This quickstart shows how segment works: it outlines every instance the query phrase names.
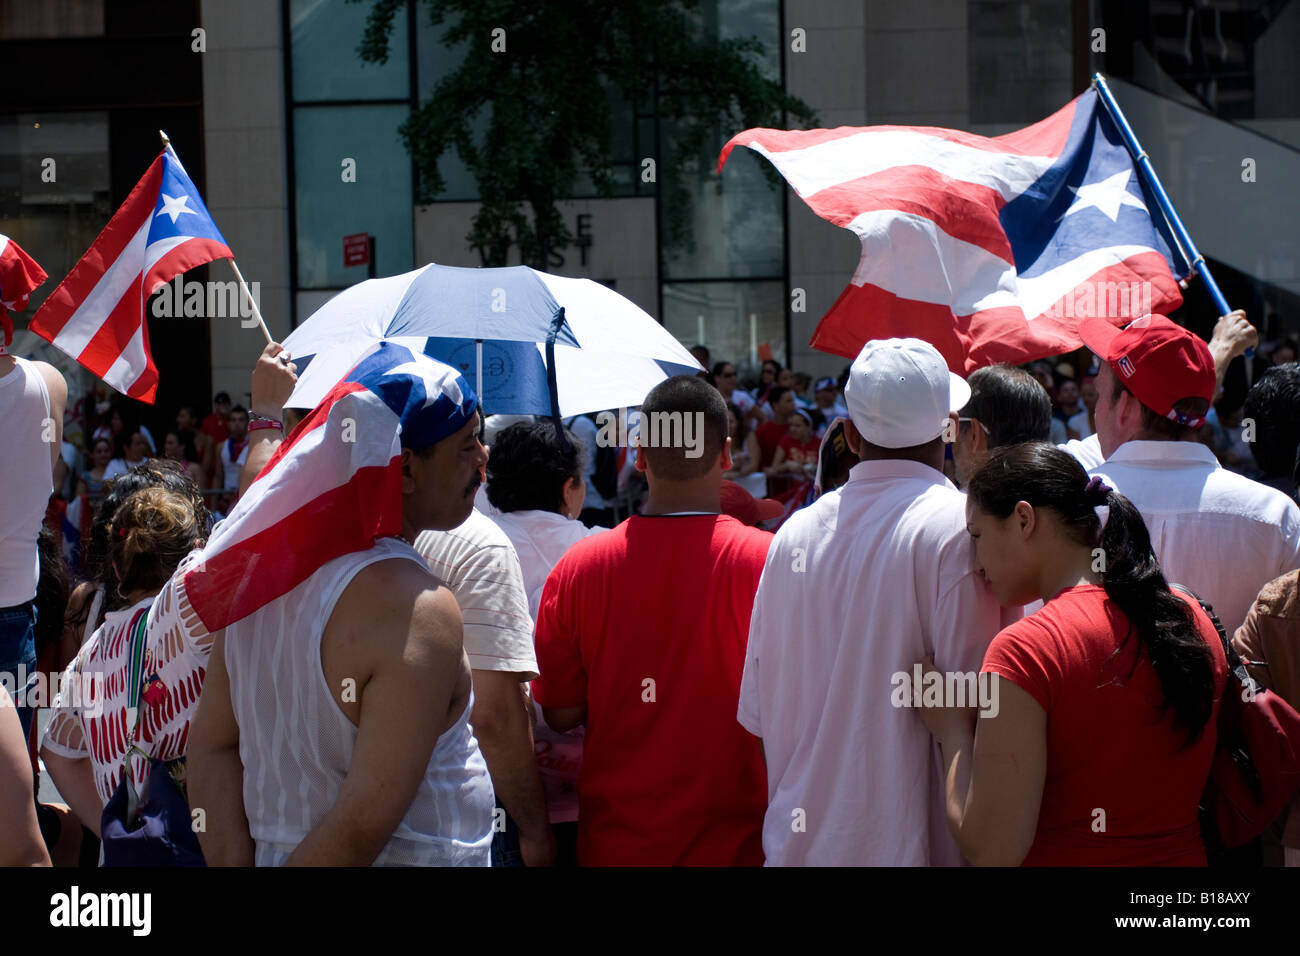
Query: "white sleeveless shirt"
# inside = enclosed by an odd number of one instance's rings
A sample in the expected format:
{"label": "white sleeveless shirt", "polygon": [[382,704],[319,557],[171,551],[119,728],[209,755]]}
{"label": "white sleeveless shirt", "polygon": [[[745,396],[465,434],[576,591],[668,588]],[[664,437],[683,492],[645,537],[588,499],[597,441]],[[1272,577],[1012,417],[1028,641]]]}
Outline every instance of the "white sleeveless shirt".
{"label": "white sleeveless shirt", "polygon": [[49,498],[53,491],[50,446],[45,439],[46,420],[50,418],[50,400],[44,379],[31,362],[15,356],[16,366],[0,379],[0,608],[23,604],[35,597],[39,576],[39,560],[37,542]]}
{"label": "white sleeveless shirt", "polygon": [[[255,865],[281,865],[335,803],[349,768],[358,731],[334,700],[321,664],[321,638],[337,601],[354,576],[369,564],[392,558],[409,558],[427,572],[425,562],[412,547],[394,538],[382,538],[369,550],[346,555],[327,563],[295,589],[226,629],[225,653],[233,711],[239,726],[245,808],[255,846]],[[413,802],[374,865],[489,865],[494,795],[486,764],[468,721],[473,702],[472,692],[460,719],[438,739]]]}

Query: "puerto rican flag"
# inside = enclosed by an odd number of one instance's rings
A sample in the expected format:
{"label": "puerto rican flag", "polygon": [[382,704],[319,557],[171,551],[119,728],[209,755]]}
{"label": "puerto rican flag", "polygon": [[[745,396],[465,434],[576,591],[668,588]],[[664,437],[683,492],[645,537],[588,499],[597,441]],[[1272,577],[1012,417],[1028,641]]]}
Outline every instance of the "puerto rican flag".
{"label": "puerto rican flag", "polygon": [[12,344],[13,334],[12,320],[8,317],[8,310],[20,311],[26,308],[30,294],[43,283],[48,276],[35,260],[7,236],[0,234],[0,328],[2,335],[0,342],[0,354],[4,353],[7,347]]}
{"label": "puerto rican flag", "polygon": [[1090,89],[1046,120],[993,139],[944,128],[886,126],[800,131],[752,129],[735,136],[720,153],[719,170],[735,145],[747,146],[766,157],[818,215],[859,235],[862,247],[861,261],[848,286],[821,321],[810,344],[815,348],[853,359],[868,339],[917,336],[935,345],[959,375],[996,362],[1020,363],[1081,348],[1077,320],[1095,315],[1121,321],[1175,308],[1183,302],[1178,281],[1190,272],[1155,201],[1096,92]]}
{"label": "puerto rican flag", "polygon": [[214,260],[233,256],[170,144],[161,153],[81,259],[33,317],[29,329],[52,343],[120,392],[151,404],[156,394],[158,375],[150,353],[145,308],[151,294],[179,273]]}
{"label": "puerto rican flag", "polygon": [[209,632],[228,626],[291,591],[329,560],[371,547],[376,538],[402,533],[401,450],[404,445],[424,450],[476,419],[478,400],[466,380],[453,368],[403,346],[383,341],[370,350],[289,435],[223,522],[216,527],[198,562],[183,578],[188,599]]}

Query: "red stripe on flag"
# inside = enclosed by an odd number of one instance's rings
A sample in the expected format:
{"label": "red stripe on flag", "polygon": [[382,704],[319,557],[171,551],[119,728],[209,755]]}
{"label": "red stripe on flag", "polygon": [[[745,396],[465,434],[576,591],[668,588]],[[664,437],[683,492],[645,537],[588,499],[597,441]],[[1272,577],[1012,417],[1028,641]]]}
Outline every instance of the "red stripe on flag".
{"label": "red stripe on flag", "polygon": [[[1088,314],[1120,320],[1137,317],[1131,304],[1126,313],[1111,309],[1105,283],[1124,285],[1146,283],[1151,293],[1150,311],[1165,313],[1181,304],[1181,293],[1162,255],[1154,251],[1133,256],[1096,273],[1042,315],[1027,320],[1019,306],[1005,306],[956,317],[948,306],[903,298],[876,285],[848,286],[819,323],[810,343],[813,348],[853,359],[868,340],[901,337],[920,338],[935,346],[953,371],[965,375],[978,368],[1001,362],[1020,364],[1083,347],[1077,332],[1079,302]],[[1086,285],[1092,287],[1091,306],[1080,295]]]}
{"label": "red stripe on flag", "polygon": [[233,258],[231,251],[224,243],[205,237],[195,237],[173,248],[163,255],[147,272],[143,285],[146,298],[178,274],[221,258]]}
{"label": "red stripe on flag", "polygon": [[965,368],[965,357],[970,346],[969,338],[961,335],[949,306],[902,298],[873,284],[858,286],[849,284],[818,325],[810,344],[815,349],[855,359],[867,340],[900,337],[915,337],[929,342],[941,353],[951,369],[961,374]]}
{"label": "red stripe on flag", "polygon": [[142,313],[141,322],[141,329],[142,339],[146,361],[146,368],[126,392],[128,396],[149,404],[153,404],[156,397],[157,386],[159,377],[157,369],[152,359],[149,331],[147,318]]}
{"label": "red stripe on flag", "polygon": [[881,210],[893,210],[930,219],[949,236],[978,246],[1010,263],[1015,263],[1012,250],[998,216],[1005,203],[999,192],[991,188],[950,178],[932,168],[923,166],[897,166],[872,175],[826,188],[806,197],[809,207],[821,217],[837,225],[846,227],[862,213]]}
{"label": "red stripe on flag", "polygon": [[[191,605],[210,632],[226,627],[292,590],[331,559],[370,548],[375,538],[400,534],[402,517],[400,458],[394,458],[386,465],[360,468],[348,482],[308,502],[278,523],[205,560],[203,568],[190,571],[184,580]],[[321,520],[322,515],[330,515],[330,521]]]}
{"label": "red stripe on flag", "polygon": [[101,378],[118,359],[135,333],[142,319],[139,281],[138,276],[102,323],[90,341],[76,358],[78,362]]}
{"label": "red stripe on flag", "polygon": [[160,191],[163,161],[160,154],[86,252],[33,317],[29,325],[30,330],[52,342],[111,265],[117,259],[152,213]]}

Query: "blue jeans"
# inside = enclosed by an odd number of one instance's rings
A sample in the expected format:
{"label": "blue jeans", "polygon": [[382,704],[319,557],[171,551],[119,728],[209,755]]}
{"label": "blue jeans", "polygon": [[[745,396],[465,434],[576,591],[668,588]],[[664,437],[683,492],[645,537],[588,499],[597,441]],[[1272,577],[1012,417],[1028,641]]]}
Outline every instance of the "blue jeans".
{"label": "blue jeans", "polygon": [[491,867],[520,867],[524,866],[519,845],[519,832],[516,823],[502,807],[502,812],[505,822],[505,828],[502,832],[494,829],[491,848]]}
{"label": "blue jeans", "polygon": [[[27,690],[35,683],[36,671],[35,633],[36,611],[33,601],[21,605],[0,609],[0,673],[8,675],[4,685],[12,688],[17,703],[26,704]],[[29,734],[34,712],[31,708],[19,705],[17,709],[25,740]],[[21,676],[26,686],[19,686],[17,682]]]}

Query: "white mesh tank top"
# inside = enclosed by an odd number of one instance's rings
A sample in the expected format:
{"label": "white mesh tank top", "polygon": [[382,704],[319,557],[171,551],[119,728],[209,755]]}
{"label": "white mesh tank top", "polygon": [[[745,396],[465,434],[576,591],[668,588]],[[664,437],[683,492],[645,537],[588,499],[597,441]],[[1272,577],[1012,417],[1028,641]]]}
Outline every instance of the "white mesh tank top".
{"label": "white mesh tank top", "polygon": [[[394,538],[382,538],[369,550],[346,555],[327,563],[295,589],[226,629],[225,651],[233,710],[240,728],[240,755],[244,766],[243,795],[258,867],[281,865],[335,802],[351,761],[357,730],[333,699],[321,665],[321,636],[337,601],[352,578],[367,565],[391,558],[406,557],[428,570],[423,560],[412,547]],[[469,724],[473,692],[460,719],[439,737],[411,807],[376,860],[375,865],[489,865],[494,794],[484,759]]]}

